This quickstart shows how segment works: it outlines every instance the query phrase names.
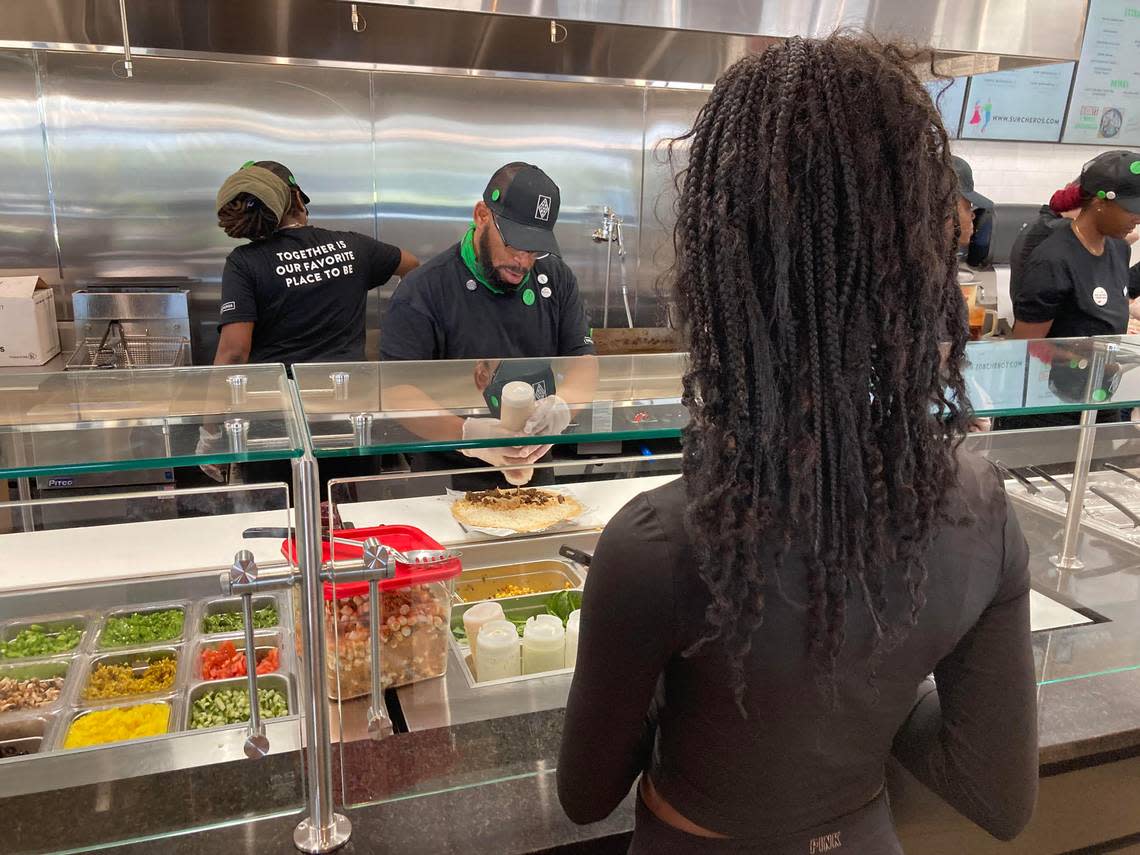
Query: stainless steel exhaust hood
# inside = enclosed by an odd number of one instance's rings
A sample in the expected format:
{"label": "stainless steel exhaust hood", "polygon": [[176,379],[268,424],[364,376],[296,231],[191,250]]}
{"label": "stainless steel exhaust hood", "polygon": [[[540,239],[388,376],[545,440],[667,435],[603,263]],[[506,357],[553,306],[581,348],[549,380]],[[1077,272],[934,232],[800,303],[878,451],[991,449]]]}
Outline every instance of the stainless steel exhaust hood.
{"label": "stainless steel exhaust hood", "polygon": [[[1088,0],[683,0],[356,0],[127,0],[131,47],[135,55],[196,56],[225,59],[491,74],[708,84],[737,57],[794,34],[821,37],[840,27],[853,27],[886,38],[898,37],[935,47],[951,73],[966,74],[1078,58]],[[0,22],[0,47],[25,47],[117,53],[123,45],[119,0],[42,0],[13,5]]]}

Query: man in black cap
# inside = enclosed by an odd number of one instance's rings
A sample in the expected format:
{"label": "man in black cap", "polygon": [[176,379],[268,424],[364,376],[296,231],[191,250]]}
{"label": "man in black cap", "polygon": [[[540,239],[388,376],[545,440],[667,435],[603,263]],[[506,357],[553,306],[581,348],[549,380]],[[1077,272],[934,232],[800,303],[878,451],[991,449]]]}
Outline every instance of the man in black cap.
{"label": "man in black cap", "polygon": [[958,220],[960,229],[959,247],[969,265],[976,268],[985,266],[989,262],[994,220],[994,202],[976,191],[972,169],[968,162],[955,155],[952,159],[953,166],[958,178],[960,194],[957,203]]}
{"label": "man in black cap", "polygon": [[[495,171],[473,211],[473,222],[460,242],[426,262],[403,281],[393,295],[381,335],[382,360],[478,359],[494,361],[509,358],[530,359],[591,355],[595,352],[586,312],[573,272],[559,259],[560,249],[553,232],[560,206],[559,187],[537,166],[515,161]],[[596,379],[596,362],[585,360],[567,369],[558,394],[538,394],[539,404],[523,433],[546,436],[561,434],[570,423],[570,410],[564,398],[587,401]],[[496,419],[451,417],[411,426],[435,439],[485,439],[509,436]],[[492,465],[524,468],[547,452],[550,446],[469,449],[463,453]],[[401,388],[401,406],[410,409],[438,409],[437,405],[418,389]],[[430,467],[465,465],[457,455],[436,455],[412,460]],[[547,393],[549,384],[531,383]]]}

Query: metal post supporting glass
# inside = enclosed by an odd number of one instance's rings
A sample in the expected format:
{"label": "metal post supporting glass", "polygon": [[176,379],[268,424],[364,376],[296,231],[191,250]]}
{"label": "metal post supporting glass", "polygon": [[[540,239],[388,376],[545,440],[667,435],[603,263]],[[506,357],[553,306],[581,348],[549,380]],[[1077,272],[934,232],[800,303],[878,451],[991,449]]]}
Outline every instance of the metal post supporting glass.
{"label": "metal post supporting glass", "polygon": [[[301,579],[300,605],[305,684],[303,694],[305,728],[308,817],[296,827],[293,841],[299,850],[309,853],[328,853],[345,844],[351,835],[351,824],[347,818],[334,812],[333,793],[330,715],[325,657],[326,646],[322,591],[320,535],[321,527],[318,469],[308,437],[302,432],[303,456],[293,460],[294,506],[297,556]],[[295,385],[290,385],[296,413],[302,412]]]}
{"label": "metal post supporting glass", "polygon": [[[1081,414],[1079,435],[1060,554],[1051,557],[1051,563],[1062,570],[1083,570],[1083,563],[1077,555],[1081,518],[1083,511],[1084,497],[1095,444],[1098,410],[1086,409]],[[1104,381],[1106,365],[1110,356],[1116,353],[1118,346],[1115,342],[1094,342],[1094,346],[1085,398],[1086,402],[1094,401],[1096,392],[1101,389]]]}

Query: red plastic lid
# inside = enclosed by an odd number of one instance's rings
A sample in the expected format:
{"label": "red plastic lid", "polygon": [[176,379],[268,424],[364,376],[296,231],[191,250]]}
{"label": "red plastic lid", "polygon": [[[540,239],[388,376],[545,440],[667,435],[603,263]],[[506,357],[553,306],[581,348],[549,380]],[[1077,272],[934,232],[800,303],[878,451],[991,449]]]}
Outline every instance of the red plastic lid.
{"label": "red plastic lid", "polygon": [[[443,550],[442,546],[420,529],[409,526],[393,525],[337,530],[332,533],[334,537],[362,541],[374,536],[383,544],[405,553],[415,550]],[[455,558],[444,562],[426,566],[409,565],[397,561],[395,577],[378,582],[380,590],[387,591],[454,578],[462,571],[461,559]],[[324,598],[328,600],[368,595],[368,582],[336,583],[323,583]],[[326,564],[333,560],[334,554],[330,547],[335,547],[335,558],[339,561],[348,561],[360,558],[363,549],[343,544],[331,544],[327,537],[321,540],[322,562]],[[291,538],[282,542],[281,552],[291,561],[296,562],[295,544]]]}

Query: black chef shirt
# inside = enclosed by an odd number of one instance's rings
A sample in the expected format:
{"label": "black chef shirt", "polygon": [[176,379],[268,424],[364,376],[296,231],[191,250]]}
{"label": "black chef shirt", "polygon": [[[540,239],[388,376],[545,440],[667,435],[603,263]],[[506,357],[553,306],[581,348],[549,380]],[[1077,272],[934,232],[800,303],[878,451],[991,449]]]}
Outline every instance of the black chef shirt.
{"label": "black chef shirt", "polygon": [[287,364],[320,361],[359,361],[364,359],[366,297],[369,290],[385,283],[400,265],[401,249],[354,232],[333,231],[312,226],[281,229],[268,238],[241,246],[229,253],[223,273],[219,327],[232,322],[254,322],[250,363],[283,362]]}
{"label": "black chef shirt", "polygon": [[1044,205],[1040,209],[1038,219],[1024,227],[1018,234],[1012,246],[1010,256],[1010,295],[1012,300],[1016,300],[1026,265],[1036,248],[1053,233],[1056,228],[1069,228],[1065,218],[1053,212],[1049,205]]}
{"label": "black chef shirt", "polygon": [[1052,321],[1049,338],[1123,334],[1127,331],[1130,299],[1140,296],[1140,277],[1131,274],[1128,267],[1129,249],[1124,240],[1106,239],[1104,255],[1096,256],[1087,251],[1070,227],[1055,229],[1035,250],[1026,265],[1018,293],[1014,300],[1015,320],[1031,323]]}
{"label": "black chef shirt", "polygon": [[[395,291],[380,334],[383,360],[481,359],[486,358],[530,358],[583,355],[595,353],[587,316],[573,272],[554,255],[536,262],[528,280],[515,291],[496,293],[476,281],[463,262],[458,243],[407,275]],[[524,299],[528,291],[534,300]]]}

